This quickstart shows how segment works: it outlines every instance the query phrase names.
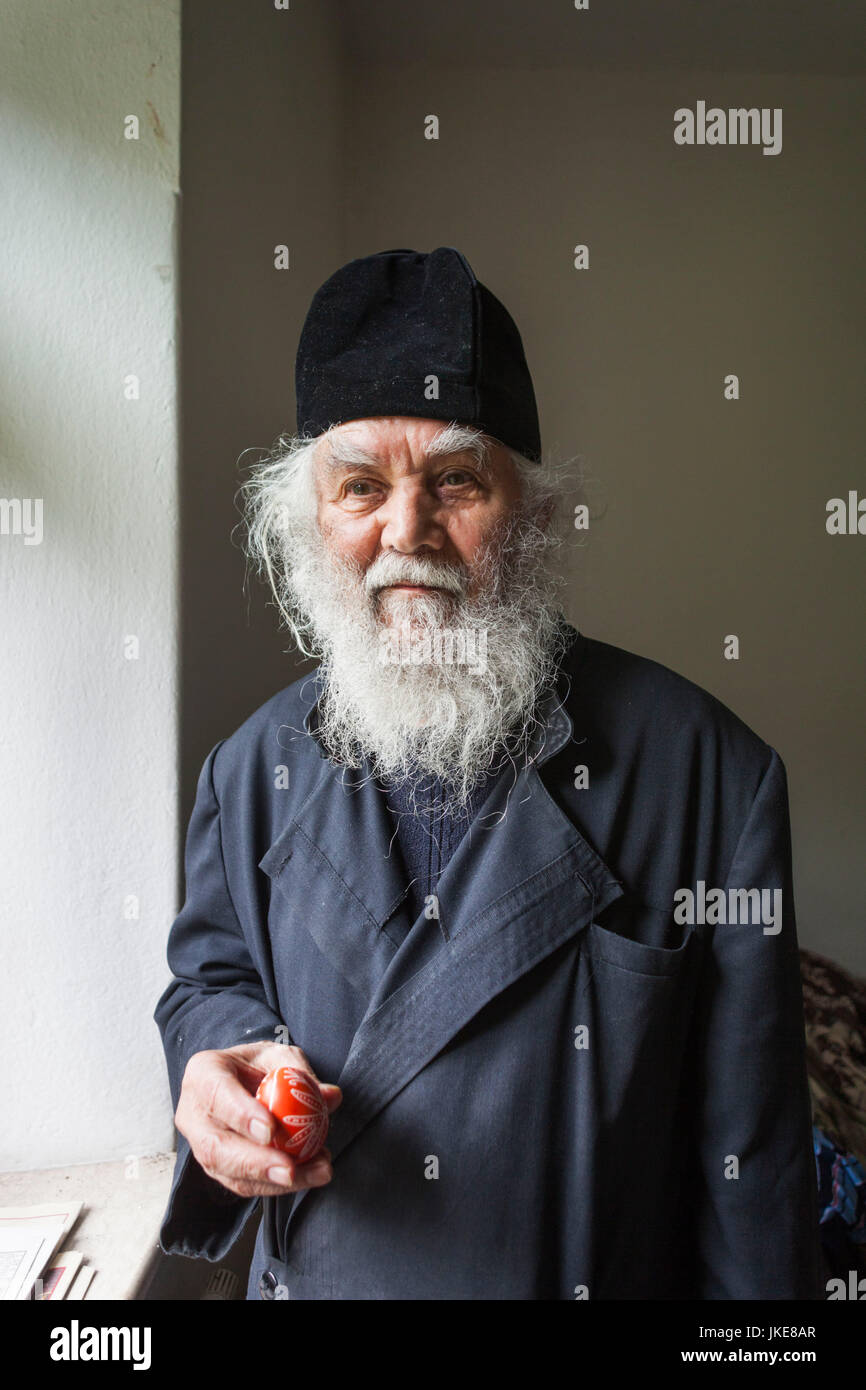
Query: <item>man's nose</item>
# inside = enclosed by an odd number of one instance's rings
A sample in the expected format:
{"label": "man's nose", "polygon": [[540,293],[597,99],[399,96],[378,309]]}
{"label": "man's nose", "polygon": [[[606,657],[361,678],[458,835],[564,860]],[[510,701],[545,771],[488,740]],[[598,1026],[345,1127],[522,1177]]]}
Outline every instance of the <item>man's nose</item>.
{"label": "man's nose", "polygon": [[416,484],[394,487],[379,511],[382,528],[380,535],[380,544],[383,550],[391,549],[398,552],[411,553],[422,547],[438,550],[445,546],[446,534],[439,513],[438,499],[430,495],[423,486]]}

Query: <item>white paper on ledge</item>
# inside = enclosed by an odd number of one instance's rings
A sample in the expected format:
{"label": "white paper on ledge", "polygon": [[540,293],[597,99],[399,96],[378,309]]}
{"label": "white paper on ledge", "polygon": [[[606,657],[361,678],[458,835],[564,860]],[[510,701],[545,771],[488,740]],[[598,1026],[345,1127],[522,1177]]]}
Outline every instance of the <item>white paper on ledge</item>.
{"label": "white paper on ledge", "polygon": [[77,1219],[82,1207],[82,1202],[61,1202],[18,1208],[10,1207],[0,1208],[0,1301],[27,1300],[36,1280],[44,1270]]}

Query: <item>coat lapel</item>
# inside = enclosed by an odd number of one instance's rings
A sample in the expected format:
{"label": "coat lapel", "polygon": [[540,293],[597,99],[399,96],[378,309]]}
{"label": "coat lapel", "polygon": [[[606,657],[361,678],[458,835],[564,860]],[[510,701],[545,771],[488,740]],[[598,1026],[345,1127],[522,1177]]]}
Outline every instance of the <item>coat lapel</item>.
{"label": "coat lapel", "polygon": [[[298,814],[261,861],[261,866],[294,901],[301,892],[306,922],[317,943],[370,1000],[338,1080],[344,1100],[332,1118],[327,1144],[335,1159],[375,1116],[488,1002],[588,925],[624,892],[624,887],[548,794],[537,768],[569,742],[574,727],[559,695],[551,693],[542,706],[528,765],[501,778],[441,876],[438,888],[440,920],[424,924],[443,935],[434,951],[418,946],[425,934],[414,932],[400,945],[388,936],[387,926],[407,892],[396,856],[389,854],[393,828],[383,798],[368,774],[346,772],[323,759],[323,775]],[[292,1221],[306,1194],[301,1192],[292,1207]],[[311,710],[304,727],[311,733]]]}
{"label": "coat lapel", "polygon": [[[464,839],[440,879],[438,896],[446,938],[418,972],[403,970],[398,980],[395,973],[396,957],[383,977],[358,1030],[338,1081],[345,1098],[332,1120],[328,1145],[335,1157],[400,1089],[431,1061],[487,1003],[596,918],[611,903],[624,894],[624,888],[550,798],[534,765],[520,774],[504,818],[483,841]],[[419,937],[414,934],[405,942],[408,950]]]}
{"label": "coat lapel", "polygon": [[273,886],[325,955],[366,1001],[370,999],[397,949],[399,937],[392,939],[385,927],[408,893],[397,848],[392,846],[394,832],[383,796],[366,773],[342,768],[323,758],[314,790],[258,864],[270,876]]}

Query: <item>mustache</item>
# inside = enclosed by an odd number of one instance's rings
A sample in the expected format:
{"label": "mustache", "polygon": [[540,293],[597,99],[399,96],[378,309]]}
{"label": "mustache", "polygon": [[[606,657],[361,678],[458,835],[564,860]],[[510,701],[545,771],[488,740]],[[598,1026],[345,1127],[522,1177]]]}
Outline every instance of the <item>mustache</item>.
{"label": "mustache", "polygon": [[439,589],[462,598],[466,592],[468,575],[457,566],[438,563],[419,557],[383,554],[367,568],[364,580],[364,586],[368,596],[375,596],[382,588],[401,583],[413,584]]}

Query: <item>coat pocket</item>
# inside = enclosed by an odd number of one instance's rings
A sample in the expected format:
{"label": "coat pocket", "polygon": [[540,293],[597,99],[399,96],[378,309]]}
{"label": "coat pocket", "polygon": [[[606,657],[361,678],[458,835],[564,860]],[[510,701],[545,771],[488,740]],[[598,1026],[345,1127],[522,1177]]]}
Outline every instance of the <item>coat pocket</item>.
{"label": "coat pocket", "polygon": [[624,970],[647,976],[676,976],[693,954],[695,932],[674,922],[673,911],[636,903],[627,899],[615,903],[603,916],[605,922],[593,921],[587,930],[584,948],[588,955]]}
{"label": "coat pocket", "polygon": [[587,1024],[587,1054],[583,1080],[599,1114],[629,1114],[651,1130],[657,1119],[663,1128],[672,1124],[674,1100],[685,1055],[684,1048],[694,1003],[700,953],[697,933],[673,922],[672,915],[655,908],[632,905],[615,916],[622,931],[616,931],[594,919],[582,937],[576,994],[579,1022]]}

